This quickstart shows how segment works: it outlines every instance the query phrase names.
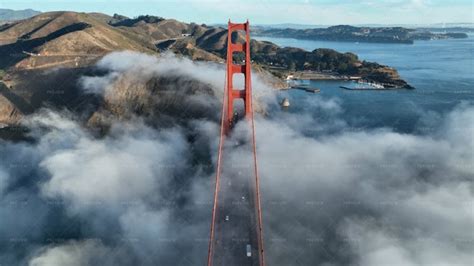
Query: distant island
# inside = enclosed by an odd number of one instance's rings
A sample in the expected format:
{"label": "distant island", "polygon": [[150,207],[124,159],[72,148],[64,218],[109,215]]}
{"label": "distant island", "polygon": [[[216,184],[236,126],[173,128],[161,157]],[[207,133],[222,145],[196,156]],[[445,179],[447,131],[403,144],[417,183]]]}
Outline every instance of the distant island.
{"label": "distant island", "polygon": [[257,27],[253,29],[253,34],[257,36],[278,37],[282,37],[300,39],[353,42],[387,43],[413,44],[415,40],[430,40],[456,38],[468,38],[467,34],[463,32],[455,32],[437,33],[429,31],[425,29],[411,29],[400,27],[359,27],[344,25],[339,25],[326,28],[298,29],[288,28],[279,28]]}

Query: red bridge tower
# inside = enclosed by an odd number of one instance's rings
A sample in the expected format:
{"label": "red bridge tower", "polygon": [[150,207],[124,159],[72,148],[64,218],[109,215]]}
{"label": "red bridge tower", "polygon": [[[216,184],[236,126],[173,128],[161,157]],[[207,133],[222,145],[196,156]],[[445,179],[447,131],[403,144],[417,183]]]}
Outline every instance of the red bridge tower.
{"label": "red bridge tower", "polygon": [[[245,117],[249,119],[252,112],[252,102],[251,79],[250,43],[250,35],[249,22],[238,24],[234,24],[229,21],[228,25],[227,50],[227,100],[227,116],[225,122],[225,126],[226,132],[229,132],[231,126],[234,121],[234,100],[239,99],[244,99]],[[245,31],[245,43],[232,43],[232,33],[236,31]],[[245,78],[244,88],[235,88],[233,82],[234,74],[243,74]],[[237,52],[245,52],[245,59],[244,64],[236,64],[233,60],[233,55]]]}

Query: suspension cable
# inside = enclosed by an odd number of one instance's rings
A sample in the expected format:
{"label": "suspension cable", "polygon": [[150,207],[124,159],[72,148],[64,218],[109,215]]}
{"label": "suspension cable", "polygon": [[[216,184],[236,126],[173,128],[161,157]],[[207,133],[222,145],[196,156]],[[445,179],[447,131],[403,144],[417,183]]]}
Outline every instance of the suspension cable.
{"label": "suspension cable", "polygon": [[221,124],[220,122],[220,137],[219,141],[217,162],[215,184],[214,197],[213,201],[212,218],[210,232],[210,236],[208,252],[208,258],[207,265],[212,266],[212,261],[214,245],[215,223],[216,214],[218,201],[218,193],[220,185],[221,164],[222,158],[222,154],[224,139],[224,128],[226,99],[227,89],[228,91],[227,84],[227,72],[226,70],[224,86],[224,91],[222,99]]}
{"label": "suspension cable", "polygon": [[258,223],[257,228],[258,232],[259,258],[260,266],[265,266],[264,248],[263,239],[263,226],[261,206],[260,193],[260,182],[258,172],[257,150],[256,147],[256,136],[254,116],[253,101],[252,99],[251,108],[251,119],[253,150],[254,167],[256,196],[257,206],[257,213]]}

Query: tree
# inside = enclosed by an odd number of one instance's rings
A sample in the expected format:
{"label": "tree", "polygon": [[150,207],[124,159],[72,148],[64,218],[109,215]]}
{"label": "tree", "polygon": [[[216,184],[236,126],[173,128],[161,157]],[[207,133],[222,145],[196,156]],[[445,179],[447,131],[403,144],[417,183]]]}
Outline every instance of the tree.
{"label": "tree", "polygon": [[295,62],[292,61],[289,66],[289,70],[292,71],[296,71],[296,66]]}
{"label": "tree", "polygon": [[347,71],[348,67],[349,66],[345,63],[340,63],[338,67],[338,72],[343,73]]}

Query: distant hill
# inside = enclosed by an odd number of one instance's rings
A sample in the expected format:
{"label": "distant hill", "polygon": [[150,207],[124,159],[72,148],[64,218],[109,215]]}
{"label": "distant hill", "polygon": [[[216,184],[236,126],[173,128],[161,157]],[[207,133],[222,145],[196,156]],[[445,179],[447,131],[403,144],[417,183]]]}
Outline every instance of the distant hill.
{"label": "distant hill", "polygon": [[30,9],[22,10],[1,9],[0,9],[0,21],[11,21],[24,19],[32,17],[41,13],[41,12]]}
{"label": "distant hill", "polygon": [[258,25],[258,26],[266,28],[283,28],[302,29],[321,28],[326,28],[329,26],[327,25],[318,25],[302,24],[288,23],[285,23],[281,24],[264,24]]}
{"label": "distant hill", "polygon": [[[331,25],[314,25],[306,24],[286,23],[282,23],[280,24],[256,24],[255,23],[254,28],[271,29],[284,29],[288,28],[295,29],[302,29],[321,28],[326,28]],[[212,24],[212,26],[221,27],[226,27],[226,24]]]}
{"label": "distant hill", "polygon": [[[469,30],[474,30],[474,23],[437,23],[433,24],[353,24],[352,26],[363,28],[394,28],[421,29],[445,29],[451,31],[458,29]],[[253,27],[264,29],[301,29],[328,28],[336,25],[321,25],[286,23],[280,24],[258,24]],[[215,26],[225,26],[225,24],[212,24]]]}
{"label": "distant hill", "polygon": [[260,36],[279,37],[283,37],[301,39],[332,41],[355,42],[384,43],[391,43],[412,44],[416,40],[430,40],[437,39],[460,38],[465,38],[469,37],[465,33],[459,32],[435,33],[426,30],[418,29],[412,29],[401,27],[358,27],[346,25],[339,25],[326,28],[297,29],[293,28],[273,28],[261,27],[254,29],[254,34]]}

